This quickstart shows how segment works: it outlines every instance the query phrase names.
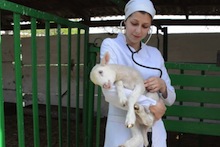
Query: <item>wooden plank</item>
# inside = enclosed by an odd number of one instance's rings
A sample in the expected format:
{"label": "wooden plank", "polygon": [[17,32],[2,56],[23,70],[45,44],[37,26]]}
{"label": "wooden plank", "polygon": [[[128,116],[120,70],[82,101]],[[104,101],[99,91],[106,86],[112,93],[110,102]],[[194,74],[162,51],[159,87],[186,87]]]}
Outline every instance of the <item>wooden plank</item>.
{"label": "wooden plank", "polygon": [[180,75],[170,74],[170,78],[171,78],[172,85],[181,86],[199,87],[210,88],[220,88],[220,76],[216,76],[200,75]]}
{"label": "wooden plank", "polygon": [[181,121],[167,120],[163,120],[165,125],[165,127],[167,131],[171,131],[185,133],[189,133],[198,134],[209,135],[220,136],[220,125],[218,124],[214,124],[202,122],[193,122]]}
{"label": "wooden plank", "polygon": [[220,91],[209,91],[193,90],[178,89],[174,90],[176,91],[176,99],[177,97],[176,101],[189,102],[194,102],[205,103],[220,104]]}
{"label": "wooden plank", "polygon": [[[217,106],[220,104],[220,73],[220,67],[218,67],[214,64],[202,64],[180,63],[175,63],[167,62],[166,64],[167,70],[172,69],[177,70],[177,72],[183,71],[183,73],[184,74],[170,74],[171,81],[173,86],[179,86],[179,89],[176,89],[177,99],[176,101],[183,102],[188,102],[186,107],[186,103],[183,103],[183,105],[174,105],[168,108],[166,112],[166,116],[173,116],[182,119],[178,120],[164,120],[165,126],[168,131],[172,131],[184,133],[188,133],[199,134],[220,136],[220,122],[219,124],[220,116],[220,107]],[[203,102],[203,105],[209,104],[215,104],[217,107],[204,107],[199,104]],[[202,75],[201,72],[215,72],[215,75]],[[199,120],[210,120],[209,123],[204,121]],[[196,71],[200,72],[196,76]],[[189,74],[190,72],[194,73],[191,75]],[[210,123],[214,121],[216,123]],[[188,74],[189,75],[185,74],[184,73],[188,73]],[[194,105],[198,104],[198,106]]]}
{"label": "wooden plank", "polygon": [[170,107],[167,107],[166,116],[172,116],[185,117],[190,118],[205,119],[216,120],[220,120],[220,113],[217,112],[220,112],[220,108],[213,108],[203,107],[197,106],[199,107],[193,106],[188,106],[178,105],[174,105]]}
{"label": "wooden plank", "polygon": [[197,70],[212,71],[220,71],[220,67],[216,66],[216,64],[206,64],[190,63],[180,63],[166,62],[165,64],[167,69],[177,69],[182,70],[180,69],[185,70]]}

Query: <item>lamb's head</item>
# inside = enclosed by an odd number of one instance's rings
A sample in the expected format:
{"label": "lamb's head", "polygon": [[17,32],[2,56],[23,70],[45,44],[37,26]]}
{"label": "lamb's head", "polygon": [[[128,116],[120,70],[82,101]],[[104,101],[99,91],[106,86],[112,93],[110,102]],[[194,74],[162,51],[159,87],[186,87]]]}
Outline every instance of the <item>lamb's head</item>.
{"label": "lamb's head", "polygon": [[94,66],[90,73],[90,78],[93,83],[102,87],[102,88],[109,89],[110,89],[113,84],[115,81],[116,76],[114,75],[116,75],[114,71],[109,68],[109,66],[103,66],[99,64],[95,65],[97,66]]}
{"label": "lamb's head", "polygon": [[102,87],[102,88],[109,89],[111,88],[115,81],[116,77],[116,72],[113,70],[111,68],[108,63],[109,61],[109,55],[107,52],[102,59],[100,64],[95,65],[92,69],[90,73],[90,78],[93,83]]}

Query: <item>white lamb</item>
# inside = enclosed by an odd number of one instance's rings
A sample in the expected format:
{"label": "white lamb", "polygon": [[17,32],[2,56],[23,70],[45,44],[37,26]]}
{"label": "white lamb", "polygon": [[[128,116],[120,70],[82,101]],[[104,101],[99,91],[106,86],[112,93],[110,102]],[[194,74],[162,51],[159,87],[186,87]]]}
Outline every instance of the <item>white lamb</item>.
{"label": "white lamb", "polygon": [[[144,85],[143,79],[139,73],[134,69],[130,67],[122,65],[114,64],[108,64],[110,57],[109,53],[107,52],[102,59],[100,64],[95,65],[90,73],[90,78],[93,83],[100,86],[105,89],[110,89],[115,84],[118,94],[118,99],[119,97],[118,103],[123,109],[127,110],[127,114],[125,122],[126,127],[131,128],[132,138],[128,140],[122,145],[119,147],[137,147],[143,144],[146,146],[148,145],[147,131],[151,128],[154,122],[154,118],[153,114],[146,112],[143,106],[138,104],[137,101],[140,96],[144,94],[149,97],[153,98],[157,101],[159,97],[157,93],[146,93]],[[133,91],[127,99],[125,94],[124,87]]]}

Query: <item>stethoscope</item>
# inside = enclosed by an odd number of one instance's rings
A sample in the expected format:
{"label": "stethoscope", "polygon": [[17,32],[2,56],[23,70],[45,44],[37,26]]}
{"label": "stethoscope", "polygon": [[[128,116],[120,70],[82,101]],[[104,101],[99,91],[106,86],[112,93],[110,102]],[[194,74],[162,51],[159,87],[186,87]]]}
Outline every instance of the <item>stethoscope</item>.
{"label": "stethoscope", "polygon": [[132,51],[128,44],[126,44],[128,49],[129,49],[132,54],[132,56],[131,56],[134,63],[142,67],[155,70],[159,70],[160,72],[160,79],[162,76],[162,70],[158,68],[154,67],[151,67],[143,65],[135,61],[134,56],[135,53],[138,53],[139,50],[135,51]]}

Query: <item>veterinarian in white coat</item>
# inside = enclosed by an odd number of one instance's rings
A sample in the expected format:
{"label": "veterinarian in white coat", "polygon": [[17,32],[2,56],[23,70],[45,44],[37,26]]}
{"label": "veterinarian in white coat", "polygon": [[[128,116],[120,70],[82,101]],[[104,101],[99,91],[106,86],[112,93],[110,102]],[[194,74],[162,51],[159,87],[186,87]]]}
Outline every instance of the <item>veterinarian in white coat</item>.
{"label": "veterinarian in white coat", "polygon": [[[133,67],[139,71],[146,80],[144,81],[146,89],[151,92],[159,92],[161,95],[161,99],[163,102],[159,101],[157,103],[149,98],[142,96],[139,99],[139,103],[145,106],[146,110],[149,110],[154,113],[157,120],[152,128],[152,147],[166,147],[166,140],[167,136],[165,128],[163,122],[161,118],[165,112],[166,108],[165,109],[164,103],[169,106],[173,104],[176,98],[175,90],[171,85],[170,79],[168,75],[167,71],[164,65],[164,60],[161,54],[158,49],[147,45],[141,41],[146,37],[150,29],[151,23],[154,16],[156,12],[153,5],[151,1],[147,0],[130,0],[125,7],[125,19],[124,23],[125,27],[125,32],[123,35],[122,33],[118,34],[117,38],[106,38],[103,42],[101,46],[101,52],[100,57],[102,58],[107,50],[110,54],[110,63],[116,64],[120,64],[129,66]],[[113,88],[110,90],[103,90],[106,101],[110,102],[108,116],[106,128],[105,147],[117,147],[122,144],[131,137],[130,129],[126,128],[125,123],[126,111],[114,106],[114,101],[117,97],[117,91]],[[127,94],[129,94],[129,90],[127,90]]]}

